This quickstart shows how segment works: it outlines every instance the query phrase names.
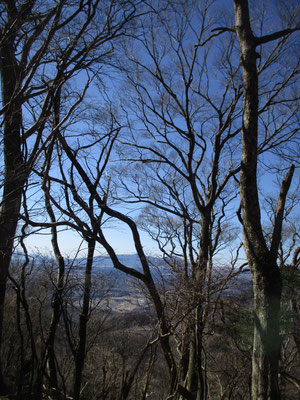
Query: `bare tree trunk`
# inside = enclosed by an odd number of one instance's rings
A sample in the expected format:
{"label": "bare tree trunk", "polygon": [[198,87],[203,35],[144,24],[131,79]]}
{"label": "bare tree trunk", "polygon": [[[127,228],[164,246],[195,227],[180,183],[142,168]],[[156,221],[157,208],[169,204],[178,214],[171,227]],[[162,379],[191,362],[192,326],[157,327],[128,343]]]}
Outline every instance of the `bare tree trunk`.
{"label": "bare tree trunk", "polygon": [[235,30],[241,47],[241,62],[243,70],[243,119],[242,152],[240,183],[241,206],[243,213],[243,225],[244,247],[253,277],[255,306],[254,317],[254,338],[252,362],[252,400],[280,400],[280,394],[278,380],[278,366],[280,353],[279,316],[282,285],[280,272],[276,262],[280,239],[285,199],[289,188],[294,170],[293,165],[282,184],[275,221],[271,249],[267,247],[261,224],[260,211],[257,183],[257,151],[258,129],[258,74],[256,64],[257,55],[256,46],[278,37],[256,38],[253,33],[250,23],[248,4],[248,0],[234,0],[235,18],[236,23]]}
{"label": "bare tree trunk", "polygon": [[[190,336],[189,360],[189,364],[187,374],[186,388],[191,395],[191,398],[198,400],[203,400],[207,399],[207,386],[204,372],[202,367],[203,355],[203,348],[202,350],[203,342],[203,329],[200,322],[195,320],[194,329]],[[198,309],[195,313],[198,314]]]}
{"label": "bare tree trunk", "polygon": [[101,198],[94,185],[91,181],[84,169],[62,135],[58,133],[59,140],[66,154],[76,169],[87,188],[99,207],[101,208],[102,212],[126,224],[130,229],[137,253],[141,262],[143,273],[133,268],[127,267],[120,262],[115,252],[106,239],[101,228],[98,224],[96,230],[97,238],[97,242],[103,246],[109,255],[115,268],[140,280],[144,283],[152,299],[156,312],[159,323],[160,335],[160,342],[168,368],[170,375],[170,394],[175,395],[178,382],[178,373],[176,364],[169,340],[170,330],[165,313],[164,307],[152,276],[149,265],[142,246],[138,230],[134,221],[126,215],[110,208]]}
{"label": "bare tree trunk", "polygon": [[[45,193],[45,206],[50,219],[53,225],[51,228],[51,241],[54,254],[57,262],[58,269],[56,285],[51,306],[52,306],[52,313],[50,326],[47,339],[46,340],[46,361],[49,372],[49,387],[58,390],[58,383],[56,359],[54,346],[55,344],[56,333],[62,312],[62,297],[65,281],[65,260],[61,253],[58,241],[57,227],[55,226],[56,218],[50,202],[49,195],[50,187],[49,172],[51,165],[51,160],[53,153],[54,139],[53,137],[45,157],[45,168],[42,187]],[[61,87],[57,91],[57,99],[59,100],[54,102],[54,126],[58,126],[60,119],[60,105]]]}
{"label": "bare tree trunk", "polygon": [[[290,289],[290,308],[292,312],[292,332],[293,338],[298,352],[300,355],[300,311],[299,304],[297,300],[298,296],[297,295],[297,284],[291,288]],[[299,269],[300,261],[299,257],[300,255],[300,247],[298,247],[295,251],[293,257],[291,267],[294,271],[296,276],[297,270],[298,267]]]}
{"label": "bare tree trunk", "polygon": [[[52,307],[52,313],[51,322],[46,343],[46,360],[48,365],[49,373],[49,384],[51,388],[58,389],[58,383],[55,350],[54,348],[57,328],[59,323],[62,311],[62,293],[64,288],[65,266],[65,262],[63,257],[60,252],[58,244],[57,235],[57,231],[56,227],[52,227],[52,244],[56,259],[58,264],[58,268],[57,285],[55,288],[54,297],[51,305]],[[52,222],[54,219],[54,215],[51,209],[51,216]],[[46,206],[49,210],[50,205]]]}
{"label": "bare tree trunk", "polygon": [[209,209],[203,212],[201,222],[201,233],[200,244],[199,259],[194,268],[193,275],[194,306],[195,306],[193,323],[190,334],[188,368],[186,376],[186,388],[196,400],[207,400],[207,385],[204,372],[202,367],[203,355],[203,332],[205,321],[205,315],[204,308],[207,306],[203,304],[204,296],[204,290],[206,279],[208,259],[209,249],[211,240],[210,231],[211,225],[210,212]]}
{"label": "bare tree trunk", "polygon": [[82,309],[79,321],[78,344],[75,350],[75,368],[74,377],[73,396],[75,400],[79,400],[82,381],[82,376],[84,365],[86,353],[87,324],[88,324],[90,304],[91,290],[91,286],[92,282],[91,279],[93,260],[95,248],[95,239],[89,239],[88,244],[88,252],[86,265],[85,272],[85,278],[83,292],[83,302]]}
{"label": "bare tree trunk", "polygon": [[276,265],[266,262],[265,267],[271,271],[271,278],[255,271],[258,267],[252,264],[254,283],[255,313],[254,316],[254,337],[252,361],[252,381],[251,390],[253,399],[269,399],[271,400],[280,399],[280,392],[278,382],[278,365],[280,357],[279,317],[281,293],[281,280],[279,271]]}
{"label": "bare tree trunk", "polygon": [[[14,246],[14,241],[18,220],[19,211],[21,206],[22,192],[26,177],[22,155],[21,146],[21,133],[22,118],[21,105],[16,102],[11,102],[12,96],[15,90],[18,79],[18,67],[13,53],[14,43],[14,34],[5,44],[1,46],[1,77],[2,103],[5,107],[3,129],[3,145],[4,163],[5,167],[3,181],[3,191],[0,209],[0,347],[2,342],[3,316],[6,287],[9,266]],[[7,394],[7,389],[3,379],[2,368],[2,364],[0,360],[0,394]]]}

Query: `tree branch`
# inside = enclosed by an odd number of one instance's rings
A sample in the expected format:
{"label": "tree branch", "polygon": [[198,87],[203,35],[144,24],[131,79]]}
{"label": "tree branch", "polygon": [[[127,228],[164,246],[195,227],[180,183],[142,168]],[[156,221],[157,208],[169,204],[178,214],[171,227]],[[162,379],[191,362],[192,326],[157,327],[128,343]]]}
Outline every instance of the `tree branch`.
{"label": "tree branch", "polygon": [[297,28],[292,28],[279,31],[271,34],[256,38],[256,43],[257,45],[261,45],[268,42],[278,39],[282,37],[290,34],[296,31],[300,30],[300,27],[295,27]]}
{"label": "tree branch", "polygon": [[292,165],[289,170],[281,185],[281,188],[277,203],[277,208],[276,212],[273,232],[272,237],[272,241],[270,251],[272,256],[276,261],[279,246],[281,238],[282,225],[285,205],[286,198],[292,179],[294,172],[296,166]]}
{"label": "tree branch", "polygon": [[197,47],[202,47],[214,37],[216,37],[220,35],[225,32],[235,32],[235,28],[221,27],[217,28],[215,28],[211,30],[211,32],[215,32],[217,33],[212,33],[205,41],[194,46]]}
{"label": "tree branch", "polygon": [[298,267],[300,263],[300,259],[298,258],[300,254],[300,247],[298,247],[294,252],[292,260],[292,265],[295,269],[296,268]]}

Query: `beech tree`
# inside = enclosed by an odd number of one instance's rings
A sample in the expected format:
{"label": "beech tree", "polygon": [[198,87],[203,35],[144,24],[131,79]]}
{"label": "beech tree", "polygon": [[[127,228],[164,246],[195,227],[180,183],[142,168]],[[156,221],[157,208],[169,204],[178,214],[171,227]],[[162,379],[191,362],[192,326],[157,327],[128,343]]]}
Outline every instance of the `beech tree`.
{"label": "beech tree", "polygon": [[[281,189],[271,246],[269,250],[261,223],[256,170],[260,159],[269,151],[279,151],[283,161],[289,160],[290,141],[295,140],[297,104],[293,88],[297,74],[298,62],[294,58],[277,79],[274,71],[279,55],[283,56],[286,46],[286,41],[276,42],[274,47],[261,52],[260,68],[253,67],[257,59],[256,47],[292,33],[292,28],[277,34],[263,35],[264,23],[256,24],[261,30],[261,39],[250,36],[253,43],[243,43],[249,32],[243,32],[246,2],[236,2],[236,23],[234,27],[219,27],[217,18],[212,25],[206,25],[210,7],[200,9],[200,33],[193,26],[196,20],[192,2],[189,11],[181,4],[146,21],[141,33],[133,42],[133,48],[126,47],[127,64],[123,67],[136,94],[128,97],[121,103],[128,122],[119,123],[115,110],[108,115],[111,123],[102,139],[93,138],[89,145],[74,143],[62,131],[56,136],[63,152],[68,158],[70,163],[70,175],[59,182],[69,194],[66,212],[53,197],[52,201],[67,217],[76,221],[75,226],[70,220],[61,222],[80,230],[85,235],[93,237],[106,249],[116,268],[142,281],[148,290],[154,305],[160,325],[160,340],[170,374],[170,397],[203,399],[208,397],[202,361],[203,332],[206,311],[205,297],[214,248],[218,243],[218,232],[222,232],[222,217],[228,201],[230,181],[241,170],[240,180],[241,204],[243,216],[239,216],[244,228],[244,245],[254,279],[256,307],[253,360],[252,397],[268,396],[263,386],[269,381],[272,387],[270,397],[278,395],[278,360],[280,347],[279,332],[280,276],[276,261],[281,235],[282,214],[294,167],[290,167]],[[187,267],[191,267],[191,298],[193,318],[182,347],[182,363],[178,366],[169,337],[173,332],[165,310],[165,305],[155,284],[142,245],[136,222],[112,206],[115,198],[119,201],[134,204],[144,202],[162,212],[179,218],[188,239],[181,250]],[[141,262],[142,272],[121,264],[112,246],[107,242],[104,229],[106,218],[118,219],[128,226]],[[107,175],[117,173],[107,169],[108,161],[113,153],[112,148],[118,140],[120,145],[121,162],[126,163],[119,182],[126,191],[116,196],[112,180]],[[210,75],[209,47],[219,43],[219,35],[225,37],[219,56],[221,72]],[[79,205],[86,214],[82,222],[72,210],[72,203]],[[132,181],[128,184],[126,172],[132,165],[136,165]],[[241,60],[234,42],[238,39],[241,45],[242,55]],[[83,186],[93,200],[91,204],[86,203]],[[105,150],[92,152],[102,140]],[[95,227],[94,232],[86,218],[91,216]],[[257,84],[258,75],[262,80],[262,88],[260,93]],[[240,150],[243,155],[240,163],[236,154]],[[273,267],[267,268],[266,260],[272,261]],[[218,86],[210,85],[213,79],[218,80]],[[220,220],[216,211],[220,203],[225,208],[219,207]],[[261,332],[266,321],[266,335]],[[246,56],[250,47],[251,62]],[[85,150],[90,149],[89,163]],[[268,274],[272,270],[273,282]],[[167,39],[162,44],[162,34]],[[139,120],[132,118],[136,112]],[[256,78],[252,80],[254,70]]]}
{"label": "beech tree", "polygon": [[[291,165],[282,183],[278,199],[271,244],[268,248],[261,223],[261,218],[257,179],[259,116],[273,104],[276,104],[276,97],[290,84],[297,72],[297,66],[292,64],[288,74],[283,74],[280,86],[275,89],[270,89],[269,99],[262,107],[262,100],[259,96],[259,74],[262,70],[263,64],[257,67],[257,60],[260,56],[256,49],[268,43],[276,41],[274,48],[279,52],[282,44],[288,45],[288,37],[300,28],[289,27],[281,31],[256,37],[251,27],[248,0],[234,0],[235,24],[234,30],[237,35],[241,51],[241,64],[243,72],[243,125],[240,188],[244,242],[244,247],[253,277],[255,306],[254,322],[254,337],[252,367],[252,399],[270,400],[281,399],[278,381],[278,365],[280,357],[279,316],[282,284],[279,268],[277,262],[278,251],[281,237],[283,219],[286,197],[291,184],[295,166]],[[284,96],[278,101],[282,104],[291,100]],[[268,133],[272,135],[278,135],[277,131]],[[292,117],[289,113],[286,118]],[[278,140],[283,140],[282,135]]]}
{"label": "beech tree", "polygon": [[[2,158],[3,172],[0,217],[0,338],[1,334],[7,275],[14,245],[14,241],[23,190],[35,162],[39,159],[41,150],[50,137],[47,129],[50,112],[53,106],[53,95],[58,88],[74,76],[80,74],[82,79],[87,80],[108,60],[113,50],[112,39],[119,37],[136,14],[136,2],[104,1],[81,1],[77,3],[66,1],[52,1],[44,3],[37,1],[4,1],[0,3],[1,23],[1,72]],[[7,393],[0,366],[0,394]],[[76,105],[76,99],[69,98],[64,105],[70,109]],[[69,116],[66,110],[65,119]]]}
{"label": "beech tree", "polygon": [[[202,289],[207,283],[207,267],[212,260],[214,241],[218,236],[214,228],[216,212],[221,200],[229,200],[230,179],[241,169],[240,181],[241,205],[243,212],[244,246],[254,279],[257,315],[253,357],[252,397],[257,399],[264,391],[261,385],[262,380],[277,380],[278,371],[274,364],[278,363],[280,346],[279,332],[280,276],[276,261],[280,241],[285,199],[291,182],[295,166],[288,167],[286,162],[295,155],[292,146],[296,146],[298,99],[294,89],[300,61],[292,57],[289,64],[276,76],[278,65],[288,48],[288,38],[296,29],[292,28],[266,35],[267,23],[264,19],[263,8],[251,3],[255,18],[253,23],[262,36],[255,37],[245,16],[247,1],[235,2],[235,27],[220,27],[218,17],[212,18],[213,3],[202,2],[198,12],[193,2],[180,3],[145,24],[143,34],[126,51],[128,62],[128,79],[134,91],[122,101],[128,117],[131,136],[119,136],[121,160],[126,164],[121,175],[111,174],[119,177],[117,187],[122,187],[118,198],[130,204],[148,204],[143,224],[148,232],[157,220],[156,237],[161,244],[165,238],[165,244],[161,249],[184,259],[191,268],[191,290],[194,295],[195,315],[198,349],[193,345],[192,330],[189,331],[188,366],[181,371],[186,389],[198,399],[206,397],[205,381],[201,371],[201,346],[204,323],[202,317],[205,309]],[[281,152],[281,161],[273,157],[289,170],[281,186],[270,249],[267,245],[259,207],[257,179],[258,155],[264,161],[267,152]],[[176,253],[175,242],[184,241],[183,232],[191,236],[185,247]],[[256,53],[256,47],[275,41],[274,46]],[[295,24],[296,11],[291,11],[288,23]],[[191,238],[199,236],[195,253]],[[235,39],[241,45],[241,55],[236,52]],[[242,155],[240,164],[235,157],[240,150]],[[124,146],[128,147],[128,155],[124,157]],[[261,328],[266,323],[266,332],[262,334]],[[260,57],[259,66],[256,71],[256,59]],[[210,58],[212,51],[214,55],[214,64]],[[256,83],[261,76],[261,87]],[[269,159],[264,165],[272,166]],[[243,131],[242,140],[238,134]],[[166,223],[164,230],[162,220]]]}
{"label": "beech tree", "polygon": [[[93,132],[87,137],[83,134],[74,140],[71,134],[72,127],[62,124],[58,129],[54,126],[56,134],[55,139],[58,170],[54,168],[52,163],[53,147],[50,142],[44,149],[48,162],[41,168],[34,168],[34,173],[46,184],[42,185],[48,204],[47,208],[52,210],[50,219],[45,213],[45,220],[36,220],[34,210],[20,217],[33,227],[58,229],[60,227],[67,227],[74,230],[88,242],[91,255],[87,263],[86,284],[87,291],[84,296],[84,309],[81,316],[77,347],[73,344],[73,351],[76,367],[73,391],[75,399],[80,395],[81,376],[85,357],[85,341],[87,322],[87,308],[89,304],[88,286],[91,278],[91,266],[95,244],[102,245],[111,258],[115,268],[143,282],[148,290],[154,305],[159,323],[158,338],[160,342],[169,368],[171,393],[176,389],[176,371],[174,357],[170,349],[169,338],[169,329],[161,298],[154,282],[135,222],[125,214],[118,211],[114,208],[108,195],[109,180],[106,179],[106,167],[111,157],[114,143],[122,127],[116,119],[112,105],[108,104],[108,110],[101,109],[99,121],[95,120]],[[104,229],[110,219],[119,220],[130,229],[137,253],[141,261],[142,271],[122,264],[113,248],[105,238]],[[149,345],[147,345],[141,354],[134,369],[130,373],[124,384],[122,395],[127,396],[132,385],[133,379]],[[56,111],[60,110],[63,93],[56,91],[54,102]],[[55,112],[56,117],[58,122],[60,113]],[[59,213],[60,218],[53,218]]]}
{"label": "beech tree", "polygon": [[[208,329],[208,316],[212,309],[210,300],[213,290],[212,277],[217,252],[226,240],[226,219],[230,204],[237,194],[233,178],[240,171],[238,157],[240,126],[238,122],[241,111],[241,88],[238,78],[239,69],[223,64],[223,58],[232,59],[235,53],[233,38],[229,37],[225,45],[218,50],[204,45],[210,34],[211,27],[209,21],[213,11],[213,3],[203,2],[200,10],[194,2],[186,1],[169,6],[163,15],[159,14],[144,22],[140,36],[125,47],[128,86],[122,105],[127,117],[129,129],[121,132],[118,138],[120,161],[115,170],[109,171],[117,189],[111,193],[120,201],[146,207],[136,221],[155,239],[178,280],[175,285],[177,296],[181,291],[182,297],[178,297],[176,304],[180,311],[170,324],[174,336],[178,342],[179,355],[177,368],[178,372],[178,392],[184,398],[207,399],[208,393],[204,340],[205,333]],[[215,49],[214,56],[220,63],[219,72],[209,60]],[[219,89],[217,94],[215,84]]]}
{"label": "beech tree", "polygon": [[[64,269],[57,238],[57,229],[62,226],[74,230],[87,241],[92,260],[96,245],[101,245],[109,255],[115,268],[142,282],[153,304],[158,322],[155,341],[159,341],[169,374],[168,398],[205,400],[209,395],[205,365],[204,338],[210,304],[211,276],[219,246],[232,236],[226,232],[239,222],[232,217],[239,185],[241,204],[237,216],[243,227],[244,247],[254,282],[254,340],[252,362],[252,399],[279,399],[278,364],[280,353],[279,314],[282,285],[277,259],[280,250],[286,198],[291,185],[296,163],[298,97],[295,88],[299,67],[295,43],[296,10],[286,4],[282,30],[274,33],[269,30],[264,3],[233,0],[234,10],[224,10],[224,16],[218,14],[219,1],[183,1],[173,2],[151,3],[151,14],[140,16],[138,32],[130,24],[136,13],[136,3],[110,0],[106,2],[94,1],[41,3],[33,1],[19,2],[2,1],[1,51],[3,152],[4,173],[0,217],[0,333],[7,275],[19,217],[32,227],[52,229],[54,248],[63,281]],[[130,218],[120,206],[148,205],[141,218],[151,236],[157,239],[160,249],[186,286],[186,305],[182,318],[169,317],[166,298],[156,283],[143,247],[138,219]],[[282,180],[271,236],[265,233],[261,206],[258,168],[267,170],[267,176],[276,175]],[[140,270],[122,263],[104,231],[110,221],[117,221],[126,226],[141,264]],[[119,68],[127,79],[123,95],[107,103],[105,111],[100,101],[80,109],[93,81],[97,81],[101,100],[110,98],[112,82],[101,82],[101,75],[106,63]],[[85,347],[91,266],[91,260],[87,264],[85,308],[80,323],[79,345],[73,352],[76,365],[73,389],[75,399],[80,396]],[[58,286],[47,345],[51,385],[58,386],[53,356],[51,352],[61,312],[60,295],[62,280]],[[36,217],[30,208],[21,210],[21,198],[30,198],[31,175],[45,196],[47,214]],[[115,40],[123,34],[128,35],[118,48],[119,62],[112,58]],[[7,392],[0,369],[0,394]],[[124,396],[128,396],[130,385],[126,380]],[[175,348],[173,338],[178,341],[179,358]],[[232,264],[237,265],[239,248]],[[234,390],[234,378],[230,384],[230,391]],[[117,168],[111,168],[112,161],[117,162]],[[274,20],[279,23],[280,19],[275,12]],[[76,75],[78,79],[68,82]]]}

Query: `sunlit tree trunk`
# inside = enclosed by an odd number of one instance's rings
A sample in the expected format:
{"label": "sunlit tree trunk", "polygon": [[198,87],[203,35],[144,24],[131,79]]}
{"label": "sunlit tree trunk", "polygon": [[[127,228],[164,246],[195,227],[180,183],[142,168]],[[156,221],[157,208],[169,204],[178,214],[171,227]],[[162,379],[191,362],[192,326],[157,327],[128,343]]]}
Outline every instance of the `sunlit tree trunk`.
{"label": "sunlit tree trunk", "polygon": [[274,265],[271,260],[266,259],[266,261],[261,260],[263,267],[269,270],[270,275],[263,272],[258,272],[259,265],[252,264],[254,284],[255,313],[254,316],[254,337],[252,363],[252,398],[263,399],[280,399],[280,393],[278,383],[278,366],[280,355],[279,317],[281,293],[281,280],[279,271],[276,264]]}
{"label": "sunlit tree trunk", "polygon": [[248,0],[234,0],[235,18],[235,30],[241,47],[241,61],[243,72],[243,118],[242,151],[240,182],[240,189],[244,243],[244,247],[253,277],[254,287],[254,338],[252,362],[252,400],[280,400],[280,394],[278,380],[278,367],[280,355],[279,317],[282,286],[280,272],[276,262],[279,242],[281,237],[282,218],[285,200],[292,178],[294,167],[291,168],[282,184],[281,192],[279,197],[271,248],[268,248],[262,231],[257,181],[258,129],[258,74],[256,61],[259,56],[256,52],[256,46],[276,38],[255,38],[250,23],[248,4]]}

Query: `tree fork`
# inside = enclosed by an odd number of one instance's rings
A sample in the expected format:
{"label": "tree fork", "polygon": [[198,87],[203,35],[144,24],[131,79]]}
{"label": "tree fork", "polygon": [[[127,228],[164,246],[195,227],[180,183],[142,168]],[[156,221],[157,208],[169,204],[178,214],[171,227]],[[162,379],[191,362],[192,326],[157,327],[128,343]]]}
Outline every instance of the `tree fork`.
{"label": "tree fork", "polygon": [[236,24],[235,29],[241,49],[241,63],[243,71],[243,115],[242,138],[242,151],[240,183],[241,206],[243,213],[243,225],[244,247],[253,277],[254,287],[255,310],[254,339],[252,361],[252,400],[281,400],[278,382],[278,366],[280,354],[279,318],[282,285],[280,272],[276,262],[281,233],[285,199],[290,186],[294,170],[292,166],[282,184],[277,206],[271,249],[268,249],[263,233],[260,217],[260,209],[257,184],[258,130],[258,73],[256,65],[257,54],[256,47],[269,41],[277,39],[294,31],[290,29],[260,38],[256,38],[253,33],[250,22],[248,0],[234,0],[235,20]]}

